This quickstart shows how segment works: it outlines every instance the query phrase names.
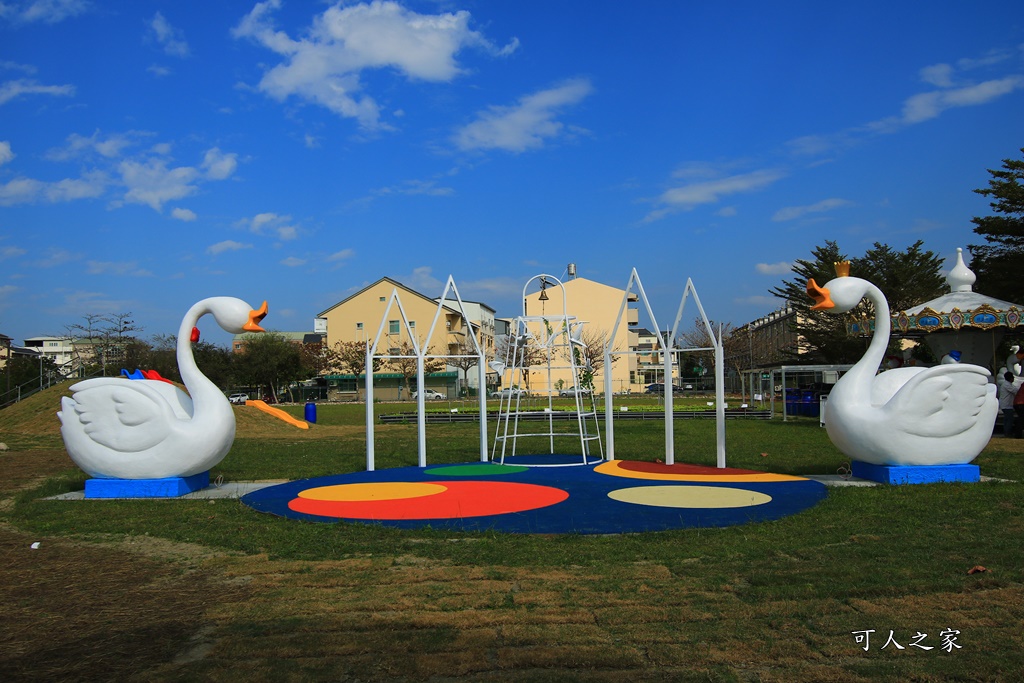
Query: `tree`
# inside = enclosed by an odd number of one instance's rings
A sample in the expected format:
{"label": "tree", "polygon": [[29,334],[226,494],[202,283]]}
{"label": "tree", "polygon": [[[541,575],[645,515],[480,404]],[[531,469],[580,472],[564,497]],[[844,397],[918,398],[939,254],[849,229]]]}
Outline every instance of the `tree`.
{"label": "tree", "polygon": [[460,341],[454,349],[450,349],[453,353],[452,357],[447,358],[447,364],[463,371],[463,387],[468,389],[468,371],[479,364],[480,360],[475,347],[469,339],[465,339]]}
{"label": "tree", "polygon": [[[575,356],[576,365],[580,368],[580,387],[594,389],[594,377],[601,372],[605,363],[605,347],[608,335],[604,330],[585,327],[578,338],[582,346],[573,345],[573,352]],[[611,359],[612,365],[619,360],[619,355],[613,355]]]}
{"label": "tree", "polygon": [[[806,293],[806,282],[813,277],[820,286],[834,278],[834,263],[848,259],[836,242],[826,241],[825,245],[816,247],[812,252],[813,260],[797,260],[792,270],[798,277],[770,290],[772,294],[787,301],[796,312],[795,330],[801,337],[800,360],[811,360],[829,363],[853,363],[865,352],[863,336],[851,334],[852,323],[858,323],[858,330],[866,330],[866,323],[874,318],[873,307],[865,299],[847,315],[839,315],[809,310],[814,303]],[[908,308],[939,296],[946,291],[945,281],[941,274],[942,259],[933,252],[922,248],[923,242],[919,240],[902,252],[877,242],[862,257],[851,259],[851,275],[870,281],[882,291],[894,312]],[[797,351],[788,354],[797,357]]]}
{"label": "tree", "polygon": [[[342,372],[354,375],[357,383],[360,376],[366,372],[366,356],[368,348],[368,342],[354,341],[336,342],[331,350],[336,363],[333,367]],[[373,372],[379,371],[383,366],[383,360],[378,357],[373,357]]]}
{"label": "tree", "polygon": [[59,370],[52,359],[47,357],[39,358],[27,356],[15,355],[9,359],[6,370],[10,387],[12,388],[24,385],[22,390],[31,390],[44,385],[48,386],[53,380],[61,377]]}
{"label": "tree", "polygon": [[299,347],[302,367],[310,377],[316,377],[327,373],[339,363],[335,349],[322,342],[304,343]]}
{"label": "tree", "polygon": [[[112,314],[87,314],[83,316],[85,322],[66,326],[68,337],[73,340],[73,345],[82,365],[91,364],[99,367],[105,377],[108,373],[108,366],[116,366],[124,363],[127,346],[138,339],[130,333],[143,330],[131,319],[132,314],[128,312]],[[113,374],[118,374],[119,368],[113,367]]]}
{"label": "tree", "polygon": [[510,368],[514,365],[519,365],[521,372],[523,385],[528,391],[530,386],[530,367],[542,365],[546,362],[547,358],[545,351],[539,346],[535,344],[516,345],[516,336],[511,333],[500,337],[496,341],[497,359]]}
{"label": "tree", "polygon": [[971,268],[978,278],[976,284],[978,290],[990,296],[1018,303],[1024,301],[1024,287],[1021,283],[1021,266],[1024,261],[1024,160],[1003,159],[1003,170],[987,170],[991,176],[988,188],[973,191],[994,200],[990,204],[996,215],[973,218],[974,232],[984,237],[986,245],[968,245],[972,255]]}
{"label": "tree", "polygon": [[277,399],[277,387],[300,377],[302,373],[301,359],[299,349],[285,339],[282,335],[271,332],[255,335],[246,340],[242,351],[233,356],[237,381],[259,387],[276,402]]}
{"label": "tree", "polygon": [[[410,342],[404,340],[398,348],[397,357],[388,360],[389,367],[395,371],[402,374],[404,379],[404,386],[413,391],[414,380],[417,375],[417,361],[414,350]],[[424,373],[429,374],[443,370],[445,363],[442,358],[424,358]],[[425,350],[428,356],[434,352],[433,346]]]}

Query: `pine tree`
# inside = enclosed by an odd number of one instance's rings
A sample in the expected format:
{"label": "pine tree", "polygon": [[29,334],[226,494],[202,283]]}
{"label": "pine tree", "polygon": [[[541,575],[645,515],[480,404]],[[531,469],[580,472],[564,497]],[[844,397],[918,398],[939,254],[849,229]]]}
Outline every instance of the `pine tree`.
{"label": "pine tree", "polygon": [[[923,241],[918,241],[902,252],[877,242],[862,257],[848,259],[836,242],[826,241],[825,245],[817,247],[812,251],[813,260],[797,260],[793,268],[797,279],[784,281],[782,285],[771,290],[772,294],[787,301],[797,312],[795,330],[804,340],[800,360],[810,359],[830,363],[851,363],[859,359],[864,351],[868,320],[873,320],[875,313],[869,302],[864,300],[848,314],[841,315],[809,310],[814,303],[806,293],[806,282],[813,277],[818,285],[823,285],[835,277],[834,262],[851,260],[851,275],[870,281],[878,287],[885,296],[893,313],[909,308],[939,296],[947,291],[945,281],[941,274],[942,259],[932,251],[923,249]],[[853,333],[853,323],[857,323],[857,333]]]}
{"label": "pine tree", "polygon": [[1024,270],[1024,160],[1004,159],[1002,170],[988,170],[992,177],[987,188],[973,191],[994,200],[990,204],[996,215],[973,218],[974,232],[984,237],[987,243],[983,245],[968,245],[972,255],[971,268],[977,276],[976,289],[987,295],[1017,303],[1024,302],[1024,286],[1021,281]]}

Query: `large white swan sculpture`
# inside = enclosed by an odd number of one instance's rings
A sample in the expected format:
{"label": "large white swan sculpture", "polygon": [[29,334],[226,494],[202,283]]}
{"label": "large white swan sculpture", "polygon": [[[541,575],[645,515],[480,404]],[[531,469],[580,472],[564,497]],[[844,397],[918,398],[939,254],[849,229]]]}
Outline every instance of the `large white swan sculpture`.
{"label": "large white swan sculpture", "polygon": [[849,263],[839,263],[836,268],[838,277],[820,287],[812,279],[807,282],[807,292],[816,302],[812,309],[838,314],[850,311],[865,297],[873,304],[875,313],[875,330],[865,355],[836,383],[829,396],[824,421],[830,439],[841,451],[852,459],[876,465],[949,465],[970,463],[991,439],[998,406],[994,386],[988,382],[989,371],[983,367],[967,364],[949,364],[928,368],[901,368],[876,374],[890,339],[890,311],[883,293],[870,282],[849,275]]}
{"label": "large white swan sculpture", "polygon": [[202,300],[190,308],[182,321],[177,340],[177,358],[180,374],[189,394],[166,382],[117,378],[95,378],[71,386],[73,396],[62,398],[62,410],[57,414],[62,424],[61,432],[67,451],[74,462],[91,477],[102,479],[155,479],[192,476],[207,471],[222,460],[232,446],[235,432],[235,420],[232,407],[217,386],[203,375],[193,359],[191,342],[198,340],[197,322],[204,314],[211,313],[220,327],[234,335],[246,331],[263,332],[259,324],[267,313],[267,303],[256,311],[239,298],[215,297]]}

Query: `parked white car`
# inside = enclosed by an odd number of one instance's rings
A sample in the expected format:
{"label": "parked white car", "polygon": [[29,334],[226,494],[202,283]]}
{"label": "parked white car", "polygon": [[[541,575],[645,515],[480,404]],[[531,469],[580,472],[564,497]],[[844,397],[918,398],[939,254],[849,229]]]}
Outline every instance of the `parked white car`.
{"label": "parked white car", "polygon": [[493,392],[490,394],[490,398],[507,398],[527,396],[528,392],[517,387],[512,387]]}
{"label": "parked white car", "polygon": [[559,397],[574,397],[578,395],[583,396],[589,396],[592,390],[573,386],[559,391]]}
{"label": "parked white car", "polygon": [[237,393],[229,396],[228,400],[231,404],[235,404],[242,405],[246,404],[248,396],[243,393]]}
{"label": "parked white car", "polygon": [[[447,399],[446,395],[437,391],[430,389],[424,389],[423,395],[425,400],[430,400]],[[418,392],[412,392],[411,397],[414,401],[418,398]]]}

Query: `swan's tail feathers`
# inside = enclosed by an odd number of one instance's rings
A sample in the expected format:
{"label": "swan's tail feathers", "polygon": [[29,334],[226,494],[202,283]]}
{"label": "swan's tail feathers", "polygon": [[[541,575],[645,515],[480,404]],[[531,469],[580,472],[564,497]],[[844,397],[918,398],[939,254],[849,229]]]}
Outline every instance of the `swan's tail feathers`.
{"label": "swan's tail feathers", "polygon": [[64,396],[61,400],[61,406],[62,410],[58,411],[56,414],[63,427],[65,423],[64,416],[66,412],[70,416],[74,414],[74,410],[75,402],[69,397]]}
{"label": "swan's tail feathers", "polygon": [[981,367],[969,365],[940,365],[914,376],[893,397],[885,406],[900,423],[902,430],[919,436],[945,438],[955,436],[968,430],[975,426],[987,403],[992,400],[986,371]]}

